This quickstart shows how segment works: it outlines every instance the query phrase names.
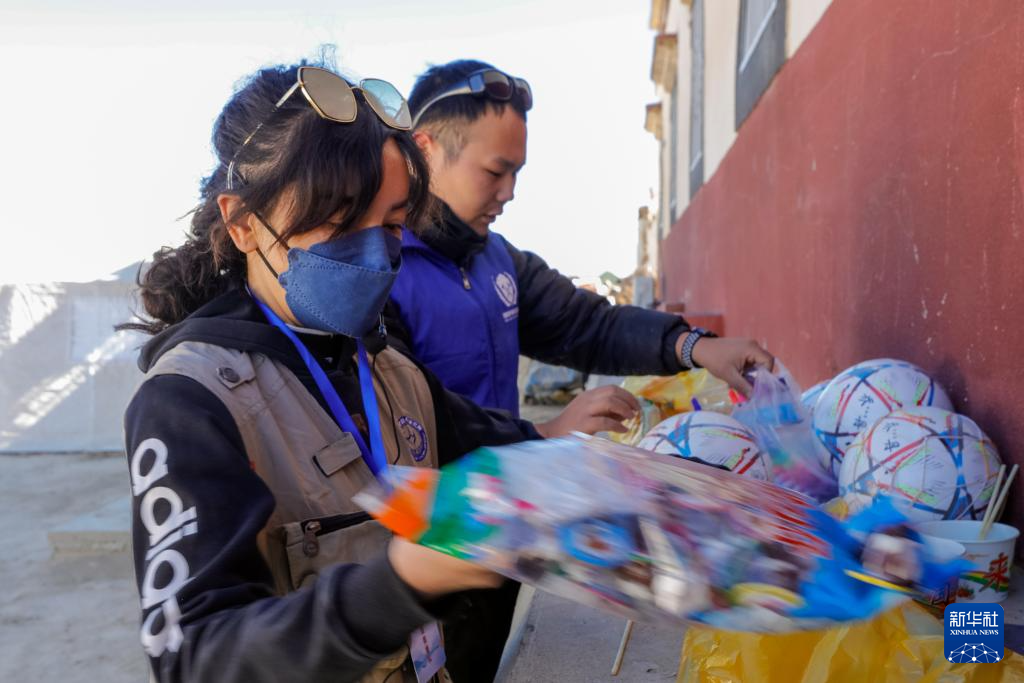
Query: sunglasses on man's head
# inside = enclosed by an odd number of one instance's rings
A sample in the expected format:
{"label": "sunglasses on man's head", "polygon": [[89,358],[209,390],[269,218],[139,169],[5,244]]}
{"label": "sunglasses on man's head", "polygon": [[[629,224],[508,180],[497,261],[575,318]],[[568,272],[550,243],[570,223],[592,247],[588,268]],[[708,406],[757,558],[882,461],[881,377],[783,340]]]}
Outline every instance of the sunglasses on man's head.
{"label": "sunglasses on man's head", "polygon": [[322,68],[305,66],[299,68],[296,83],[279,99],[271,113],[247,136],[228,165],[227,178],[228,190],[233,189],[235,176],[244,181],[235,169],[236,161],[242,151],[269,119],[296,91],[300,91],[317,114],[323,118],[338,123],[350,123],[356,120],[359,108],[354,91],[362,92],[364,99],[381,121],[390,127],[400,130],[410,130],[412,126],[411,117],[406,100],[392,84],[379,79],[364,79],[355,88],[337,74]]}
{"label": "sunglasses on man's head", "polygon": [[470,74],[467,78],[428,101],[421,109],[412,122],[414,128],[429,108],[441,100],[454,96],[468,94],[488,97],[495,100],[505,102],[517,97],[524,110],[530,110],[533,104],[531,88],[525,79],[510,76],[495,69],[483,69]]}

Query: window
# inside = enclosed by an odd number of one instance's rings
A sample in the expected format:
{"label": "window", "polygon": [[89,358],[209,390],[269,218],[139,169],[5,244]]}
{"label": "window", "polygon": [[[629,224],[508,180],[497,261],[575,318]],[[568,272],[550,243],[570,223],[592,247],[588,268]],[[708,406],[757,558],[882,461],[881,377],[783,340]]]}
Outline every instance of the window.
{"label": "window", "polygon": [[689,149],[689,190],[691,199],[703,183],[703,153],[704,131],[703,113],[704,87],[704,0],[694,0],[692,9],[691,32],[691,47],[692,51],[691,68],[690,144]]}
{"label": "window", "polygon": [[741,126],[782,65],[785,59],[786,0],[741,0],[737,47],[736,110],[735,124],[737,129]]}

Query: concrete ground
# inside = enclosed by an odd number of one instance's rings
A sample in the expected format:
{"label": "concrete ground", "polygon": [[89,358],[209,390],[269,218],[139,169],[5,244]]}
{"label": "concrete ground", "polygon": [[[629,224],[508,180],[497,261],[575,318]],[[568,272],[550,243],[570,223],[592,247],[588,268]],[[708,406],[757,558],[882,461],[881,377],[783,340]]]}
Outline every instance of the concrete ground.
{"label": "concrete ground", "polygon": [[[89,519],[113,501],[128,501],[128,473],[123,454],[111,455],[56,455],[0,456],[0,538],[4,538],[0,556],[0,656],[0,681],[79,683],[141,683],[147,679],[148,668],[138,640],[138,600],[129,553],[123,551],[89,555],[53,555],[47,533],[84,519]],[[122,521],[122,536],[126,539],[128,519]]]}
{"label": "concrete ground", "polygon": [[509,645],[516,648],[499,674],[497,683],[580,682],[619,681],[628,682],[675,681],[683,635],[683,628],[635,624],[619,674],[614,678],[610,672],[627,622],[597,610],[546,593],[536,592],[526,614],[520,642]]}

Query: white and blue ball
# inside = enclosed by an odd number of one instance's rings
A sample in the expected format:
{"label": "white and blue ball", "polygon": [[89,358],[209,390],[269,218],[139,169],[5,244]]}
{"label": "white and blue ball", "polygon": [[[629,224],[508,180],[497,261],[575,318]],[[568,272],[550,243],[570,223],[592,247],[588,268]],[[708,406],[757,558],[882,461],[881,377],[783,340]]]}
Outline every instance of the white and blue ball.
{"label": "white and blue ball", "polygon": [[771,479],[771,467],[769,456],[761,451],[755,441],[754,435],[741,423],[730,416],[710,411],[697,411],[678,414],[659,423],[639,442],[638,447],[660,453],[676,455],[688,459],[698,459],[710,464],[721,465],[738,474],[766,481]]}
{"label": "white and blue ball", "polygon": [[889,496],[895,505],[914,521],[941,519],[981,519],[992,498],[1000,463],[998,452],[991,441],[974,422],[967,417],[934,407],[914,407],[896,411],[878,420],[858,436],[848,448],[839,473],[839,492],[852,513],[867,507],[876,496]]}
{"label": "white and blue ball", "polygon": [[813,413],[813,428],[820,445],[819,453],[827,470],[837,476],[847,449],[860,433],[891,412],[904,408],[923,407],[935,407],[947,410],[953,410],[952,403],[943,388],[917,366],[907,362],[889,359],[878,359],[860,363],[840,373],[826,386],[817,399]]}

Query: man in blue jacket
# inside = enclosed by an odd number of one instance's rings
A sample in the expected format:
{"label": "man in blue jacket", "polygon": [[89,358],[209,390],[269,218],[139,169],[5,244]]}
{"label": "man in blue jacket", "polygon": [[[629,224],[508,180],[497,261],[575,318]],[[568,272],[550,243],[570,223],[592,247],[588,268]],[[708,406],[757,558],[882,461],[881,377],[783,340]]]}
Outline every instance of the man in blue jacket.
{"label": "man in blue jacket", "polygon": [[[478,404],[518,414],[518,359],[521,354],[555,365],[565,365],[587,373],[669,375],[691,367],[704,367],[743,393],[750,391],[742,370],[753,364],[772,365],[772,357],[750,339],[714,338],[678,316],[630,306],[612,306],[602,297],[579,288],[533,253],[520,251],[490,227],[514,195],[516,176],[526,160],[526,116],[533,103],[528,84],[479,61],[461,60],[430,68],[417,81],[409,98],[417,140],[430,162],[432,190],[441,203],[439,220],[418,236],[406,231],[403,240],[403,266],[392,293],[389,328],[449,389],[473,398]],[[588,418],[630,416],[634,407],[620,394],[609,390],[579,397],[554,424],[537,425],[542,434],[552,436],[581,428]]]}
{"label": "man in blue jacket", "polygon": [[[504,409],[518,416],[518,359],[521,354],[552,364],[570,366],[586,373],[670,375],[691,367],[704,367],[745,394],[751,389],[741,374],[751,364],[772,365],[773,358],[750,339],[715,338],[677,316],[631,306],[611,306],[605,298],[576,287],[534,253],[520,251],[490,227],[513,197],[516,177],[526,160],[526,119],[533,100],[528,84],[480,61],[460,60],[431,68],[419,77],[408,100],[414,118],[415,136],[431,167],[431,190],[441,202],[439,219],[418,236],[406,230],[403,239],[403,265],[390,299],[388,327],[396,341],[404,344],[451,390],[470,397],[481,406]],[[573,431],[622,430],[621,422],[636,411],[636,400],[617,387],[603,387],[579,396],[553,421],[535,426],[546,437]],[[447,653],[454,680],[489,680],[500,655],[500,644],[494,652]],[[504,607],[485,597],[496,632],[493,642],[502,643],[510,622],[514,590]]]}

